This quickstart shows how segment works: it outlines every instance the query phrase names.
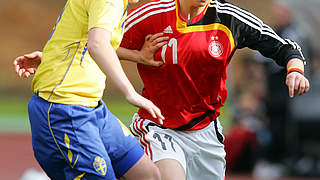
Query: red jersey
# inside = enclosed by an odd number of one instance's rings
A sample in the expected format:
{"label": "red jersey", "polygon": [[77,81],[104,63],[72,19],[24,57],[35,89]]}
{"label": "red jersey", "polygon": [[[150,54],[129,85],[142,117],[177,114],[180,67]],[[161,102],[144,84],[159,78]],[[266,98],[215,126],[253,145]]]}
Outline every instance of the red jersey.
{"label": "red jersey", "polygon": [[[141,49],[146,35],[164,32],[169,38],[168,43],[155,53],[154,58],[157,61],[164,61],[165,63],[159,67],[155,67],[138,64],[138,70],[144,85],[142,95],[150,100],[159,107],[165,118],[163,126],[169,128],[180,130],[194,130],[201,129],[205,127],[219,116],[220,112],[220,108],[224,103],[227,97],[227,90],[225,86],[227,75],[226,70],[231,58],[237,48],[249,47],[261,50],[263,54],[270,57],[279,56],[279,51],[273,53],[276,48],[287,51],[295,49],[291,46],[285,46],[289,43],[279,37],[271,31],[272,36],[263,34],[264,31],[260,31],[243,22],[242,18],[237,18],[237,13],[232,13],[232,4],[221,1],[211,1],[200,14],[189,24],[180,16],[178,0],[154,0],[141,5],[130,12],[125,22],[125,32],[121,46],[130,49]],[[139,113],[140,117],[155,120],[146,110],[140,108]],[[266,46],[272,46],[271,53],[264,50]],[[269,39],[260,40],[258,35],[268,37]],[[276,61],[280,64],[285,64],[285,59]],[[288,53],[293,56],[299,53]],[[250,33],[257,32],[254,36]],[[261,41],[269,41],[266,44]],[[245,42],[242,38],[247,38]],[[251,42],[247,37],[251,38]]]}

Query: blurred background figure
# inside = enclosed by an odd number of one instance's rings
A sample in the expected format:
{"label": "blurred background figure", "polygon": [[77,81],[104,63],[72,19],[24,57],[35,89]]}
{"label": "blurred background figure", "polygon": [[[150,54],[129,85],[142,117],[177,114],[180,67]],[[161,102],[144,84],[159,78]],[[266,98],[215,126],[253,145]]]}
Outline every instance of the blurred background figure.
{"label": "blurred background figure", "polygon": [[[315,42],[316,36],[312,36],[308,23],[303,22],[294,15],[299,9],[287,3],[291,1],[274,1],[271,7],[270,14],[273,28],[275,32],[285,39],[291,39],[299,44],[307,62],[305,69],[305,75],[310,78],[311,90],[308,94],[291,99],[288,94],[288,89],[285,84],[286,69],[276,64],[273,60],[265,58],[257,52],[249,53],[239,58],[241,61],[241,78],[245,79],[250,83],[245,83],[235,82],[235,89],[232,94],[237,103],[233,105],[233,123],[226,135],[227,167],[229,172],[249,172],[253,171],[253,176],[265,179],[273,179],[290,175],[306,177],[320,176],[319,145],[320,134],[317,132],[320,127],[320,66],[319,55],[316,50]],[[262,78],[265,73],[266,78]]]}
{"label": "blurred background figure", "polygon": [[[287,88],[283,82],[286,76],[286,70],[271,61],[257,54],[255,59],[265,65],[267,77],[266,83],[267,91],[265,100],[266,114],[269,121],[268,127],[271,135],[271,141],[267,146],[261,158],[268,162],[263,162],[263,166],[258,164],[255,172],[258,176],[262,172],[260,168],[267,168],[272,169],[280,175],[287,173],[304,176],[318,173],[316,169],[317,160],[305,162],[306,158],[316,157],[313,155],[309,154],[311,149],[306,150],[300,148],[302,144],[315,138],[313,134],[317,131],[312,131],[311,127],[320,127],[320,122],[308,123],[314,120],[319,120],[320,111],[314,108],[319,108],[320,103],[319,94],[317,90],[317,82],[313,76],[317,70],[311,68],[318,63],[312,41],[312,37],[306,28],[302,26],[293,16],[293,10],[286,2],[275,2],[272,7],[272,17],[274,29],[282,38],[291,39],[297,42],[300,46],[307,62],[305,69],[305,75],[311,79],[312,89],[310,94],[296,98],[290,99],[287,92]],[[301,159],[304,163],[303,167],[300,166]],[[305,132],[309,132],[308,136]]]}
{"label": "blurred background figure", "polygon": [[234,173],[243,173],[252,171],[259,156],[260,152],[269,141],[270,143],[270,134],[266,127],[266,119],[264,103],[265,93],[265,83],[264,68],[262,64],[253,60],[252,56],[247,54],[238,58],[242,62],[237,68],[246,70],[241,73],[241,78],[246,80],[235,86],[233,90],[235,102],[232,106],[232,125],[225,133],[226,137],[225,142],[225,146],[227,154],[226,158],[227,164],[227,171]]}
{"label": "blurred background figure", "polygon": [[[315,122],[311,125],[306,121],[319,120],[320,114],[315,108],[319,108],[320,102],[319,95],[319,90],[317,90],[317,83],[316,76],[318,60],[310,37],[307,29],[294,19],[292,9],[285,1],[277,1],[272,6],[271,13],[274,31],[283,38],[292,40],[297,42],[300,46],[308,63],[305,68],[306,76],[311,78],[312,93],[294,99],[290,99],[288,95],[288,89],[285,84],[286,69],[279,66],[270,59],[268,59],[259,54],[255,53],[253,59],[264,65],[266,75],[265,84],[266,88],[265,97],[260,99],[265,109],[265,113],[267,121],[260,120],[264,124],[266,135],[264,139],[260,139],[260,152],[257,158],[260,161],[255,165],[254,176],[261,177],[275,178],[290,174],[305,176],[306,175],[317,175],[316,159],[316,155],[311,153],[312,149],[303,149],[302,143],[317,138],[305,132],[310,132],[310,127],[319,127],[320,122]],[[313,160],[307,161],[310,157],[311,155]],[[304,167],[301,167],[301,162],[303,162]]]}

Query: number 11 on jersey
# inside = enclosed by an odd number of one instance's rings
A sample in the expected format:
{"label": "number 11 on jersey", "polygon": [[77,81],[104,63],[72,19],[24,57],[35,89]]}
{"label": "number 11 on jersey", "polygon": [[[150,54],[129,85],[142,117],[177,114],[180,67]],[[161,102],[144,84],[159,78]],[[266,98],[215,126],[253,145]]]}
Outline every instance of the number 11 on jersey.
{"label": "number 11 on jersey", "polygon": [[[177,56],[177,40],[175,38],[171,38],[168,44],[169,47],[172,48],[172,58],[173,58],[172,62],[173,64],[177,64],[178,63]],[[164,45],[162,48],[161,56],[164,63],[166,62],[165,58],[165,54],[167,49],[167,45]]]}

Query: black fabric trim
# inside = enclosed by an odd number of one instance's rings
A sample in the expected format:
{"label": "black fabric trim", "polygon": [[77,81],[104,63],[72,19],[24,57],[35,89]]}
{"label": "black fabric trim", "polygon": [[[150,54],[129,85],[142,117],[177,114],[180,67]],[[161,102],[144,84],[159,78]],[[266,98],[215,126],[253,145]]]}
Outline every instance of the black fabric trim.
{"label": "black fabric trim", "polygon": [[133,132],[131,128],[129,128],[129,129],[131,133],[132,134],[136,137],[138,137],[138,135],[137,134]]}
{"label": "black fabric trim", "polygon": [[147,131],[149,132],[149,126],[154,126],[164,129],[168,129],[168,128],[152,122],[149,122],[146,126]]}
{"label": "black fabric trim", "polygon": [[[179,127],[174,129],[174,130],[178,130],[183,131],[190,129],[198,123],[204,119],[211,114],[214,114],[215,112],[215,110],[209,110],[207,111],[200,116],[193,119],[188,123]],[[220,96],[218,96],[219,101],[216,103],[210,105],[213,106],[213,107],[218,104],[222,104],[221,103],[222,100]]]}
{"label": "black fabric trim", "polygon": [[214,124],[215,129],[217,138],[219,142],[223,144],[224,138],[223,137],[218,130],[217,121],[217,119],[215,119]]}
{"label": "black fabric trim", "polygon": [[215,110],[209,110],[207,111],[200,116],[193,119],[188,123],[179,127],[174,129],[174,130],[178,130],[183,131],[190,129],[198,123],[204,119],[211,114],[214,114],[215,112]]}
{"label": "black fabric trim", "polygon": [[208,8],[206,14],[197,22],[193,24],[189,24],[188,26],[206,25],[212,24],[215,23],[220,23],[221,21],[218,16],[215,8],[209,7]]}

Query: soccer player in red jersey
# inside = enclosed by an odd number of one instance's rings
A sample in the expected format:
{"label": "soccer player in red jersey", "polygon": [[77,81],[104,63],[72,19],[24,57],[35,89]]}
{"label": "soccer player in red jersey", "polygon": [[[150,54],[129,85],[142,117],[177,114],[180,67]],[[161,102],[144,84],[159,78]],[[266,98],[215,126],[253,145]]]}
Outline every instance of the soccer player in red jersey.
{"label": "soccer player in red jersey", "polygon": [[[224,179],[225,173],[225,152],[223,142],[222,128],[218,119],[222,107],[227,97],[227,90],[225,84],[227,76],[227,67],[236,50],[246,47],[259,51],[265,56],[272,58],[280,65],[287,67],[286,83],[289,88],[289,94],[292,98],[296,92],[300,95],[309,90],[309,82],[304,76],[304,59],[299,45],[289,40],[280,38],[272,29],[251,13],[223,0],[155,0],[143,4],[132,10],[127,17],[125,23],[125,32],[120,49],[117,50],[120,57],[124,48],[135,50],[141,49],[148,34],[155,34],[161,32],[169,37],[168,42],[154,54],[154,61],[165,62],[161,67],[155,67],[138,64],[138,70],[144,84],[142,95],[151,100],[160,108],[165,117],[164,125],[160,125],[142,108],[133,118],[131,129],[134,134],[138,136],[140,142],[151,159],[158,165],[163,179],[186,179],[191,180]],[[156,40],[150,44],[157,44]]]}
{"label": "soccer player in red jersey", "polygon": [[[155,119],[142,109],[133,118],[131,129],[134,134],[138,136],[139,140],[145,151],[160,169],[162,179],[204,179],[224,179],[225,173],[225,152],[223,142],[222,128],[218,120],[219,112],[227,97],[227,91],[225,84],[227,76],[226,69],[236,49],[247,47],[260,51],[264,55],[273,59],[280,65],[287,67],[286,83],[289,89],[289,96],[293,97],[295,93],[301,95],[309,90],[309,82],[304,76],[304,59],[299,46],[294,42],[280,38],[271,28],[249,12],[223,0],[154,0],[141,5],[131,11],[125,22],[125,34],[121,46],[116,52],[121,59],[130,59],[138,63],[138,70],[144,84],[142,95],[148,98],[158,106],[165,117],[163,125],[157,124]],[[161,49],[156,52],[157,48],[162,46],[166,41],[164,37],[159,37],[159,33],[164,33],[169,39]],[[148,34],[157,34],[152,37]],[[144,53],[142,58],[141,53],[142,49]],[[149,49],[149,54],[145,52]],[[149,62],[147,57],[151,57]],[[145,66],[150,64],[155,66]]]}

